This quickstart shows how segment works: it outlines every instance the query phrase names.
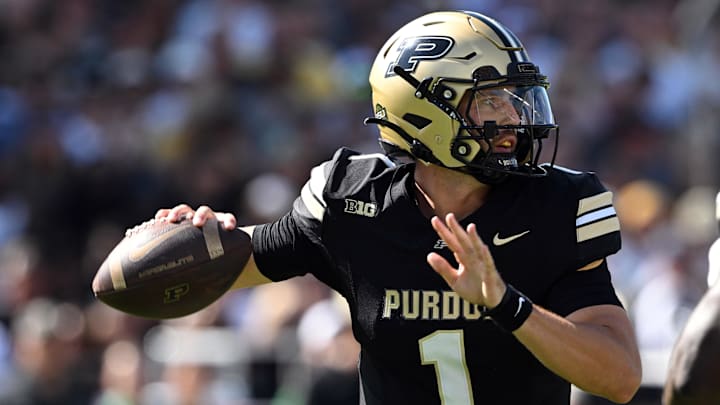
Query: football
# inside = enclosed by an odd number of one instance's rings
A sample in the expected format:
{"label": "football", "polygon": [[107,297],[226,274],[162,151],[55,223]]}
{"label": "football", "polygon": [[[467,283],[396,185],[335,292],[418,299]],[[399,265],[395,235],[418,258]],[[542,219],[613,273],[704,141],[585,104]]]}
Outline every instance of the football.
{"label": "football", "polygon": [[193,225],[189,218],[178,222],[171,222],[163,218],[150,220],[127,231],[124,237],[109,254],[99,268],[92,283],[92,290],[98,299],[111,307],[130,314],[146,318],[165,319],[185,316],[206,307],[215,301],[229,289],[240,274],[251,254],[250,236],[240,229],[225,231],[217,220],[210,220],[201,228]]}

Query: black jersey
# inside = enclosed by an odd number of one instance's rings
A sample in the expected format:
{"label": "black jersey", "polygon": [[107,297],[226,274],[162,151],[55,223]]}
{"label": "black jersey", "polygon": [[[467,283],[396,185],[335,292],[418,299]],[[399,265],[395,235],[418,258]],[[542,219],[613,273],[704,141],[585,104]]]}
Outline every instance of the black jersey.
{"label": "black jersey", "polygon": [[[363,402],[372,404],[569,404],[569,384],[548,370],[509,333],[482,317],[480,308],[461,299],[426,262],[426,255],[434,250],[455,264],[454,257],[417,206],[413,184],[414,164],[395,165],[383,155],[363,155],[341,148],[332,160],[315,167],[290,213],[273,223],[256,227],[252,239],[257,268],[267,277],[275,281],[310,273],[343,295],[349,303],[354,334],[361,345],[360,371]],[[461,220],[461,224],[476,223],[480,236],[489,248],[502,278],[541,306],[563,316],[583,307],[601,304],[618,304],[606,265],[583,271],[577,270],[620,249],[619,223],[612,205],[612,196],[593,174],[548,167],[549,175],[540,179],[514,178],[492,189],[482,207],[468,217]]]}

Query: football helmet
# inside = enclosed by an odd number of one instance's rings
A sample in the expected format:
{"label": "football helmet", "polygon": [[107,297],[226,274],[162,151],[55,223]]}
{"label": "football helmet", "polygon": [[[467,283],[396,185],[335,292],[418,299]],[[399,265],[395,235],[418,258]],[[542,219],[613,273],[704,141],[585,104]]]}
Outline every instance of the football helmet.
{"label": "football helmet", "polygon": [[417,159],[467,173],[488,184],[496,184],[511,174],[539,177],[548,173],[538,162],[544,140],[552,135],[555,141],[551,164],[555,160],[558,127],[555,123],[547,92],[549,81],[529,59],[525,48],[509,29],[485,15],[466,11],[433,12],[411,21],[396,32],[382,47],[373,64],[370,75],[374,116],[366,119],[366,123],[378,124],[380,128],[380,143],[389,155],[408,154]]}

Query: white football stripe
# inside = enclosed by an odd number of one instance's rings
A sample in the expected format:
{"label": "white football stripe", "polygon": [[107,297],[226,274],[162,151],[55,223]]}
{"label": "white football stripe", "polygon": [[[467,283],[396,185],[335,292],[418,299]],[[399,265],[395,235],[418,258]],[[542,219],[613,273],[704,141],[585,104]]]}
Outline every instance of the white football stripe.
{"label": "white football stripe", "polygon": [[109,266],[111,279],[114,290],[122,290],[127,288],[125,279],[124,274],[122,270],[121,260],[118,254],[111,254],[109,258]]}
{"label": "white football stripe", "polygon": [[616,211],[615,211],[614,207],[610,206],[603,209],[597,210],[581,216],[576,219],[576,226],[578,227],[597,220],[616,215]]}
{"label": "white football stripe", "polygon": [[224,255],[224,249],[221,241],[217,224],[217,221],[208,221],[202,229],[205,242],[208,253],[211,260]]}

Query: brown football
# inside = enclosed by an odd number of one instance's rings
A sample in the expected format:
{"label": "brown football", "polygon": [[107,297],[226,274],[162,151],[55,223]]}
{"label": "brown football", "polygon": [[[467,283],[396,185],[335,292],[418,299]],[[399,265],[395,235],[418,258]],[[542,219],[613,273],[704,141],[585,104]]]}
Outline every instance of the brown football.
{"label": "brown football", "polygon": [[194,226],[189,219],[178,222],[170,222],[163,218],[146,222],[127,231],[124,237],[110,253],[98,270],[91,286],[96,297],[106,304],[121,311],[145,318],[164,319],[180,317],[193,313],[213,303],[230,288],[251,256],[250,237],[240,229],[225,231],[215,219],[207,222],[202,228]]}

